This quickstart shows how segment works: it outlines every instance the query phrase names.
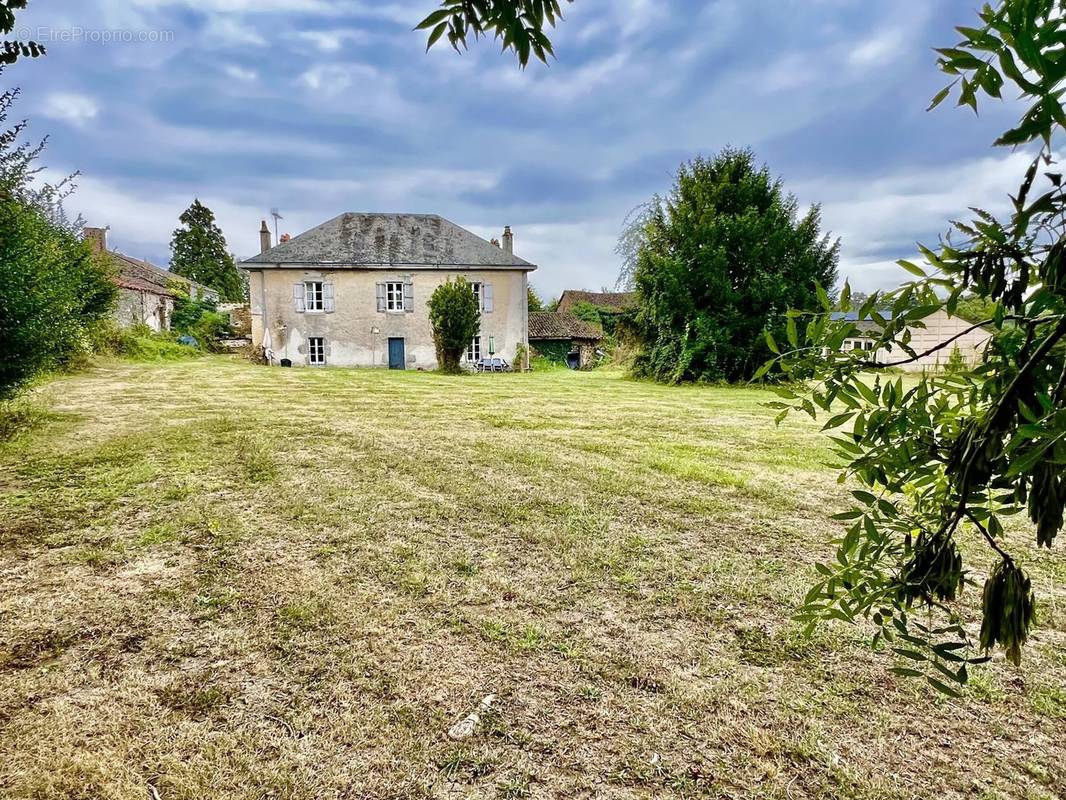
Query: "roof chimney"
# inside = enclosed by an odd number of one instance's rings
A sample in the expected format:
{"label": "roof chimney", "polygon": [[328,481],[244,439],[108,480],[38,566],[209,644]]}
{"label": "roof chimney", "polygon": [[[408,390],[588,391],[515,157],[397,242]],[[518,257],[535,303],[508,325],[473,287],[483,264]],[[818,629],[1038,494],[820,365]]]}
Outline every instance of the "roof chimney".
{"label": "roof chimney", "polygon": [[267,222],[263,219],[260,231],[261,249],[261,253],[265,253],[272,248],[271,239],[271,234]]}
{"label": "roof chimney", "polygon": [[502,238],[503,251],[509,255],[513,255],[513,247],[514,237],[510,226],[505,226]]}
{"label": "roof chimney", "polygon": [[85,227],[83,230],[83,240],[88,242],[94,253],[101,254],[107,251],[107,228]]}

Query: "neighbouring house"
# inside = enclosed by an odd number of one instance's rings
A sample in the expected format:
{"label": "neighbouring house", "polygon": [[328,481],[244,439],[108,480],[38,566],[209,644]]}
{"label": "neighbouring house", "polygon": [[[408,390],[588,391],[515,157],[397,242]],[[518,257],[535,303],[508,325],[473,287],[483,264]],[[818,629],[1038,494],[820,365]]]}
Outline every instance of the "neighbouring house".
{"label": "neighbouring house", "polygon": [[438,363],[427,303],[436,288],[450,278],[462,277],[469,281],[481,307],[481,330],[466,353],[465,362],[472,363],[491,354],[514,361],[516,354],[528,351],[528,274],[537,267],[513,254],[514,236],[508,226],[498,246],[437,215],[345,213],[274,247],[265,221],[260,229],[261,253],[241,264],[250,274],[251,315],[253,347],[265,349],[272,362],[309,366],[343,366],[435,369]]}
{"label": "neighbouring house", "polygon": [[[991,338],[991,334],[982,328],[973,329],[973,323],[958,317],[952,317],[942,309],[923,319],[924,327],[913,326],[909,328],[911,337],[910,346],[918,353],[924,353],[941,345],[939,350],[900,367],[907,371],[933,371],[945,368],[956,346],[967,364],[975,365]],[[889,352],[883,349],[876,349],[876,338],[880,329],[871,318],[859,319],[857,312],[836,312],[831,316],[835,320],[844,320],[856,323],[860,335],[845,341],[843,346],[845,350],[864,350],[871,353],[871,359],[881,364],[892,363],[906,359],[908,355],[899,349]]]}
{"label": "neighbouring house", "polygon": [[599,327],[578,318],[571,314],[550,312],[530,312],[529,317],[529,345],[537,355],[559,363],[564,363],[572,369],[586,369],[593,366],[597,358],[597,348],[603,337],[603,332]]}
{"label": "neighbouring house", "polygon": [[107,244],[107,229],[86,227],[83,234],[96,253],[105,253],[112,258],[116,270],[114,279],[119,291],[114,317],[119,325],[126,327],[143,324],[156,332],[169,330],[176,298],[183,292],[194,299],[204,299],[218,302],[219,292],[145,261],[108,249]]}

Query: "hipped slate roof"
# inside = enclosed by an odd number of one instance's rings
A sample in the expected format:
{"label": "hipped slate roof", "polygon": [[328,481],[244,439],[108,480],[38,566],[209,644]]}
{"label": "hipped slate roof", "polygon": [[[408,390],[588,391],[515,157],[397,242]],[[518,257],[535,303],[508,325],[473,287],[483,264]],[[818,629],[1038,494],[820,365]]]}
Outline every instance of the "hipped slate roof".
{"label": "hipped slate roof", "polygon": [[549,312],[530,312],[529,317],[528,333],[530,341],[541,340],[572,340],[576,339],[601,340],[603,335],[599,328],[570,314]]}
{"label": "hipped slate roof", "polygon": [[247,266],[292,265],[310,265],[340,267],[359,267],[404,266],[422,268],[473,268],[534,270],[535,265],[513,255],[457,225],[436,215],[361,213],[346,213],[244,262]]}

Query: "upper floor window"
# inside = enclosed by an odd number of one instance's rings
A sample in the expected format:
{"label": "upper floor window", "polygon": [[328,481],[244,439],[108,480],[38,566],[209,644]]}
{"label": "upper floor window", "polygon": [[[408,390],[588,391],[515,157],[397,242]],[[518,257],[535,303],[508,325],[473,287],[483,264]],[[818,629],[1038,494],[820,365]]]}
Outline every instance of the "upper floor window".
{"label": "upper floor window", "polygon": [[392,312],[401,312],[405,310],[404,299],[404,284],[401,282],[390,282],[386,284],[386,310]]}
{"label": "upper floor window", "polygon": [[477,303],[479,311],[483,313],[492,313],[494,309],[493,290],[492,284],[480,282],[472,282],[471,287]]}
{"label": "upper floor window", "polygon": [[331,313],[335,310],[334,293],[334,287],[332,283],[319,280],[297,282],[293,287],[293,295],[295,311],[299,313],[306,312],[320,312]]}
{"label": "upper floor window", "polygon": [[324,291],[322,282],[312,281],[304,282],[305,292],[305,310],[309,312],[321,311],[325,311],[324,300]]}

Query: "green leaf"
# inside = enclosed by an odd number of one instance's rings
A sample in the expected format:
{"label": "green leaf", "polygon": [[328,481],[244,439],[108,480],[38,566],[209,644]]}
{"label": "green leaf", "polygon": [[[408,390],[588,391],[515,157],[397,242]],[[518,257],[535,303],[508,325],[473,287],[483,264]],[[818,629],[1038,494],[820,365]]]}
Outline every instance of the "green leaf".
{"label": "green leaf", "polygon": [[928,682],[933,688],[942,693],[951,697],[956,698],[962,697],[962,693],[956,688],[948,685],[930,676],[926,676]]}
{"label": "green leaf", "polygon": [[440,22],[428,38],[427,47],[427,51],[432,48],[434,44],[438,41],[448,28],[448,22]]}
{"label": "green leaf", "polygon": [[823,287],[819,284],[815,282],[815,288],[817,296],[824,310],[828,312],[832,310],[832,304],[828,295]]}
{"label": "green leaf", "polygon": [[423,30],[431,28],[450,18],[453,12],[450,9],[444,8],[431,13],[416,26],[415,30]]}
{"label": "green leaf", "polygon": [[952,84],[939,91],[933,98],[926,111],[931,111],[940,105],[949,95],[954,84]]}
{"label": "green leaf", "polygon": [[889,671],[897,676],[909,678],[921,677],[925,676],[923,672],[912,668],[896,667],[892,667]]}
{"label": "green leaf", "polygon": [[896,261],[896,263],[908,272],[919,277],[924,278],[928,277],[926,272],[922,268],[910,261],[903,259]]}

